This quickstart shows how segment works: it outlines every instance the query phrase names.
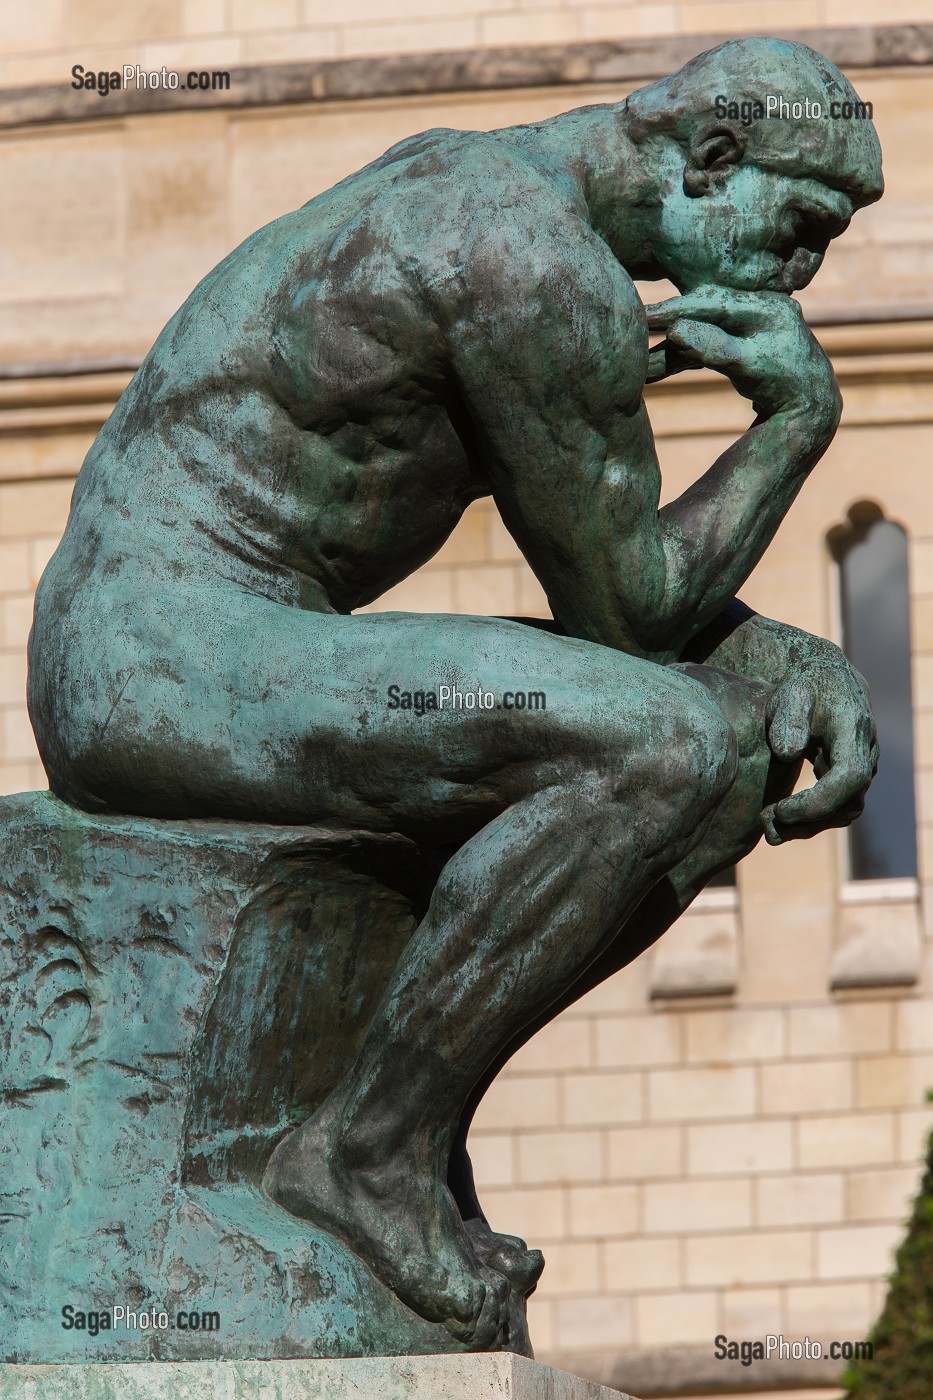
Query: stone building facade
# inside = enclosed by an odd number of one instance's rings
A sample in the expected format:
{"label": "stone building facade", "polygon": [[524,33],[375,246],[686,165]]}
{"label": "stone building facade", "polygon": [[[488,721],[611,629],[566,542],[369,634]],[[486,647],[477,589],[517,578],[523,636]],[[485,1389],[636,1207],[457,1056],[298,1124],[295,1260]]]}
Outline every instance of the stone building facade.
{"label": "stone building facade", "polygon": [[[837,368],[846,403],[842,429],[742,596],[761,612],[840,640],[838,540],[879,518],[906,532],[910,597],[891,594],[891,609],[909,609],[917,825],[915,874],[855,879],[842,834],[752,853],[734,883],[707,891],[658,948],[565,1013],[512,1061],[483,1104],[472,1142],[491,1222],[545,1248],[549,1264],[530,1311],[539,1354],[645,1395],[662,1383],[768,1389],[778,1371],[714,1360],[714,1337],[861,1340],[878,1310],[933,1118],[933,913],[933,315],[933,33],[925,0],[890,0],[880,28],[876,6],[859,0],[786,0],[783,4],[480,0],[342,0],[180,0],[170,3],[39,0],[3,13],[0,61],[0,792],[46,786],[24,707],[25,651],[34,585],[64,526],[74,479],[90,442],[158,331],[200,277],[254,228],[305,201],[407,134],[432,126],[492,128],[620,97],[727,34],[793,26],[843,66],[873,111],[885,154],[886,199],[860,215],[802,300]],[[379,609],[544,615],[546,600],[490,502],[475,504],[441,553],[375,605]],[[703,372],[648,391],[667,498],[681,492],[750,421],[746,407],[718,377]],[[97,71],[138,63],[147,68],[231,70],[229,91],[107,94],[69,88],[72,64]],[[781,1370],[802,1397],[839,1370],[790,1359]]]}

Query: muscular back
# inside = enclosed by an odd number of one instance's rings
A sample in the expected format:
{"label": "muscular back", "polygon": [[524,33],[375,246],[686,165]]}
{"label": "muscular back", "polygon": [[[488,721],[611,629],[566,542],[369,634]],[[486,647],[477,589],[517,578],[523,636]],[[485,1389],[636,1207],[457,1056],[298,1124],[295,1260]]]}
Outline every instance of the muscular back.
{"label": "muscular back", "polygon": [[[537,234],[578,216],[562,192],[493,135],[440,131],[414,138],[295,212],[259,230],[209,273],[166,327],[96,441],[81,472],[63,551],[63,579],[93,555],[102,583],[117,562],[124,575],[137,559],[145,576],[154,569],[222,576],[283,603],[346,612],[374,599],[437,552],[470,501],[489,491],[486,451],[459,360],[467,327],[492,308],[507,318],[505,259],[496,266],[496,250],[514,240],[516,219],[502,214],[509,207],[533,207]],[[539,297],[547,253],[525,241],[526,296]],[[506,347],[492,373],[513,378]]]}

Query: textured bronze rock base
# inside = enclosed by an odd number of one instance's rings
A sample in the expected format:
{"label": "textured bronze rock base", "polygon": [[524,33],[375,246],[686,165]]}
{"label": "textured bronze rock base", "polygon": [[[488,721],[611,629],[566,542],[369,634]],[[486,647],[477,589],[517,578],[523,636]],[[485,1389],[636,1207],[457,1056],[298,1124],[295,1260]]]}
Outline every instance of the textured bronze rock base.
{"label": "textured bronze rock base", "polygon": [[[289,1126],[309,1114],[349,1064],[432,879],[422,852],[405,839],[323,829],[88,816],[41,792],[0,799],[0,1360],[12,1362],[362,1356],[463,1351],[446,1330],[411,1313],[342,1242],[274,1205],[257,1185],[270,1151]],[[163,1330],[63,1328],[63,1306],[87,1314],[113,1307],[164,1309],[175,1325]],[[528,1351],[523,1302],[516,1300],[511,1346]],[[178,1314],[198,1314],[197,1328],[177,1323]]]}

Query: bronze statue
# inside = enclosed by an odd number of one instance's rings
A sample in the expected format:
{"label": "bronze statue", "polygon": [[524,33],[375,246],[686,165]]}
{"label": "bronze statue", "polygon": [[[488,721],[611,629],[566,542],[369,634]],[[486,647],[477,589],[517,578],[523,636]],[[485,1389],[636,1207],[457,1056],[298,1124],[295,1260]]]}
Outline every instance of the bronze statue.
{"label": "bronze statue", "polygon": [[[802,45],[758,38],[727,43],[623,101],[491,133],[435,130],[410,138],[297,211],[254,233],[203,280],[165,328],[87,456],[62,544],[40,582],[30,649],[29,709],[54,794],[77,810],[166,822],[229,821],[371,833],[442,853],[430,903],[401,948],[351,1060],[321,1099],[280,1129],[256,1171],[268,1199],[346,1245],[405,1306],[472,1350],[516,1345],[510,1298],[534,1287],[542,1256],[487,1226],[474,1192],[465,1137],[474,1108],[501,1065],[541,1025],[657,940],[713,875],[744,857],[763,833],[774,843],[849,822],[858,814],[878,757],[866,686],[834,645],[753,613],[734,598],[838,428],[841,400],[832,368],[790,294],[807,284],[855,212],[882,195],[880,151],[872,124],[829,115],[853,89],[828,60]],[[471,502],[489,494],[547,594],[554,621],[402,613],[354,614],[436,553]],[[660,475],[642,391],[646,382],[699,365],[724,373],[754,408],[754,423],[680,498],[659,510]],[[716,94],[759,100],[774,90],[820,103],[823,119],[741,122],[715,114]],[[495,697],[474,707],[390,705],[390,691],[438,695],[440,686]],[[682,295],[645,309],[631,280],[670,278]],[[500,703],[505,693],[543,691],[547,705],[522,710]],[[804,757],[815,765],[816,786],[791,796]]]}

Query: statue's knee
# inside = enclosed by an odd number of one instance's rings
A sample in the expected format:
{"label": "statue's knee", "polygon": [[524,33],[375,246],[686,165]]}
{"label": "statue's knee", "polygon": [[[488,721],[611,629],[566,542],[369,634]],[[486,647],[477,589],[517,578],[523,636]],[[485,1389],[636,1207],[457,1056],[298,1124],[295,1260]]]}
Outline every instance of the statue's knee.
{"label": "statue's knee", "polygon": [[665,734],[655,753],[661,782],[669,801],[689,812],[704,815],[719,803],[735,782],[739,760],[739,746],[736,734],[727,717],[715,703],[700,693],[681,695],[665,717]]}

